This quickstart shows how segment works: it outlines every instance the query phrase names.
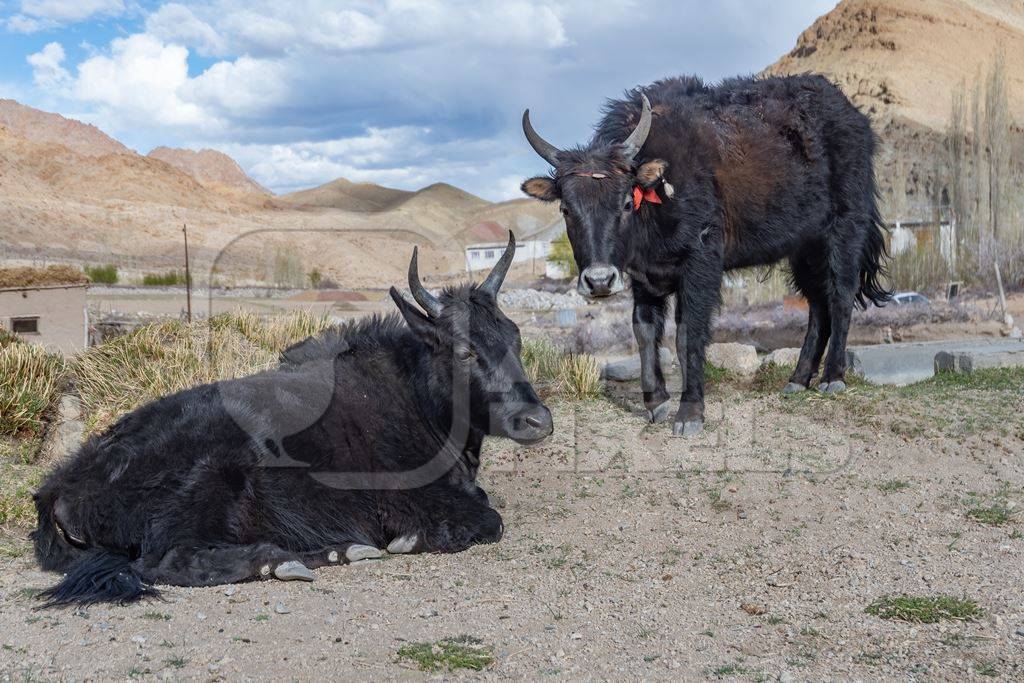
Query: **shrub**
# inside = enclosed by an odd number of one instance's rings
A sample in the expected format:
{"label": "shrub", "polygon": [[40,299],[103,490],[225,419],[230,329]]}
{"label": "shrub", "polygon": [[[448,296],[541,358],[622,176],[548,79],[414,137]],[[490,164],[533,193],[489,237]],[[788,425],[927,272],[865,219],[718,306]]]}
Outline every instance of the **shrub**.
{"label": "shrub", "polygon": [[143,277],[143,286],[170,286],[183,285],[187,282],[184,273],[180,271],[173,270],[163,273],[146,273]]}
{"label": "shrub", "polygon": [[110,284],[116,284],[119,278],[116,266],[109,264],[102,266],[85,266],[83,269],[85,273],[93,283]]}
{"label": "shrub", "polygon": [[560,236],[553,241],[551,245],[551,249],[547,258],[548,262],[558,265],[567,275],[570,278],[578,277],[579,273],[578,267],[573,255],[571,244],[566,233],[563,232]]}

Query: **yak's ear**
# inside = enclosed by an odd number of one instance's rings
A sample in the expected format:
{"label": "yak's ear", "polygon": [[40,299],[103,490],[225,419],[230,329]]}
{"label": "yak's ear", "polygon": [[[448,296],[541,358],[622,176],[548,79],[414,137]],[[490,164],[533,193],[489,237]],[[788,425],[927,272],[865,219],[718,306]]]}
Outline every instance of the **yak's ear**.
{"label": "yak's ear", "polygon": [[523,182],[521,186],[522,191],[529,196],[548,202],[558,199],[555,182],[549,177],[543,176],[537,176],[529,179]]}
{"label": "yak's ear", "polygon": [[393,285],[388,292],[394,301],[404,319],[412,331],[422,340],[433,346],[437,339],[435,327],[433,322],[405,299]]}
{"label": "yak's ear", "polygon": [[661,182],[668,168],[668,164],[665,160],[656,159],[644,163],[638,168],[636,174],[639,184],[645,188],[650,188],[655,186]]}

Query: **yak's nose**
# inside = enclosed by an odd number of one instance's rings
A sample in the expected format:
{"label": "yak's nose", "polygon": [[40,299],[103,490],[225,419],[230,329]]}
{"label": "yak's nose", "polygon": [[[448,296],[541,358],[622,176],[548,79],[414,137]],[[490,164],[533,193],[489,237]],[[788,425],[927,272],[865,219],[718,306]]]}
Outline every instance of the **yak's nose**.
{"label": "yak's nose", "polygon": [[539,442],[553,433],[553,420],[550,412],[544,405],[535,405],[520,411],[513,419],[513,433],[508,435],[519,443],[530,444]]}
{"label": "yak's nose", "polygon": [[622,277],[617,267],[605,264],[595,264],[588,267],[581,273],[578,284],[577,289],[580,294],[589,298],[606,297],[623,290]]}

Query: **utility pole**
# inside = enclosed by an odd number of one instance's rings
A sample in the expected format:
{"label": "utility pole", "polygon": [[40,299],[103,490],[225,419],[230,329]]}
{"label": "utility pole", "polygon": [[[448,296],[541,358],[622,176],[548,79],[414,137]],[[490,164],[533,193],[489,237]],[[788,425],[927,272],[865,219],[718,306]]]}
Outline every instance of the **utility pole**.
{"label": "utility pole", "polygon": [[185,275],[186,285],[187,307],[187,319],[188,323],[192,323],[191,282],[189,256],[188,248],[187,225],[183,223],[184,246],[185,254]]}

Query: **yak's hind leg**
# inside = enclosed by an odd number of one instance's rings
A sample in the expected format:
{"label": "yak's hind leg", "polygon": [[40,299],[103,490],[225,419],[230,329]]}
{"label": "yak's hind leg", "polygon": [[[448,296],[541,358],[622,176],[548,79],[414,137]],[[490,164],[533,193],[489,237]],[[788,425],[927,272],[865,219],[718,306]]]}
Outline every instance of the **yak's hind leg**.
{"label": "yak's hind leg", "polygon": [[215,547],[199,547],[177,546],[172,548],[160,558],[142,558],[141,574],[148,583],[183,586],[212,586],[264,578],[313,580],[313,574],[306,568],[297,554],[268,543]]}
{"label": "yak's hind leg", "polygon": [[[790,260],[793,283],[808,301],[808,324],[797,364],[783,393],[795,393],[807,389],[813,379],[818,373],[819,367],[831,334],[831,328],[827,292],[826,266],[818,254],[820,250],[820,244],[817,248],[806,250],[804,254]],[[812,251],[815,255],[809,256]]]}
{"label": "yak's hind leg", "polygon": [[827,291],[828,311],[831,329],[827,354],[825,358],[819,390],[825,393],[836,393],[846,388],[845,377],[847,362],[847,340],[852,314],[860,284],[859,280],[861,263],[862,240],[856,219],[848,216],[835,221],[834,233],[830,238],[827,251],[828,259]]}

